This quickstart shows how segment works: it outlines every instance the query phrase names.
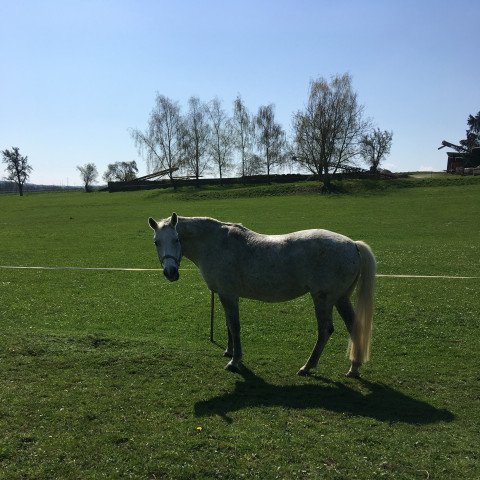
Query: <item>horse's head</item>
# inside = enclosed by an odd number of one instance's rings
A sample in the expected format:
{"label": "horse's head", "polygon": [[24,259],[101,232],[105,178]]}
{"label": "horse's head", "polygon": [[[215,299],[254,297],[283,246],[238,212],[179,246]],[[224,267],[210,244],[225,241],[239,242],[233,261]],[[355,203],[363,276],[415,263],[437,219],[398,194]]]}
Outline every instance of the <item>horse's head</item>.
{"label": "horse's head", "polygon": [[163,267],[163,272],[166,278],[170,281],[175,281],[179,279],[179,268],[182,256],[182,250],[176,227],[178,220],[177,214],[174,212],[170,218],[157,222],[150,217],[148,221],[150,226],[154,231],[154,243],[156,247],[158,256]]}

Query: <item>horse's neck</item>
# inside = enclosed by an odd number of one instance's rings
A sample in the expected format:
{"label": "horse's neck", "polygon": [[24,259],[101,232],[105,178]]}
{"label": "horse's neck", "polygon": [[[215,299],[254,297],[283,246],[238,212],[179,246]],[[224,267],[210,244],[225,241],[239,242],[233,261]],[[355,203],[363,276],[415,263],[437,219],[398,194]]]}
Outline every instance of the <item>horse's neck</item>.
{"label": "horse's neck", "polygon": [[210,243],[208,238],[215,234],[215,229],[220,227],[220,223],[212,219],[199,217],[180,217],[176,228],[181,242],[183,255],[198,265],[205,245],[211,244]]}

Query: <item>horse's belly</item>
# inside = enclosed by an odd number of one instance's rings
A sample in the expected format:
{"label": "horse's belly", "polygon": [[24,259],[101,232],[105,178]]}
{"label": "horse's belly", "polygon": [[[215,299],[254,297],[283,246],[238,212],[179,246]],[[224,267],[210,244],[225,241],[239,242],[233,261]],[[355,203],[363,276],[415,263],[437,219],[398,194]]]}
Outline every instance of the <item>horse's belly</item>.
{"label": "horse's belly", "polygon": [[270,285],[263,283],[262,284],[250,285],[242,287],[239,297],[269,302],[281,302],[291,300],[299,297],[305,294],[309,291],[308,287],[299,285],[289,286],[276,284],[274,285]]}
{"label": "horse's belly", "polygon": [[270,302],[281,302],[293,299],[303,295],[309,291],[309,288],[304,281],[297,281],[290,276],[280,275],[258,275],[250,273],[228,272],[224,271],[215,276],[205,272],[201,272],[204,279],[210,289],[222,295],[222,293],[238,297]]}
{"label": "horse's belly", "polygon": [[245,274],[237,286],[240,297],[247,298],[269,302],[278,302],[287,301],[303,295],[310,290],[304,278],[298,278],[294,275],[276,273],[270,272],[270,274],[258,275]]}

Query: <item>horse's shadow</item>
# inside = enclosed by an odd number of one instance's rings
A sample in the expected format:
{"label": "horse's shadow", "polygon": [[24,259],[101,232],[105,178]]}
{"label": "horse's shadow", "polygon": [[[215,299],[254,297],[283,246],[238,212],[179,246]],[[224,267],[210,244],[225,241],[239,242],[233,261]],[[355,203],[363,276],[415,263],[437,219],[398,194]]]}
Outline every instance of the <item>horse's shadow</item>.
{"label": "horse's shadow", "polygon": [[400,422],[412,424],[429,424],[442,421],[449,422],[453,420],[454,416],[449,410],[439,409],[425,402],[409,396],[384,384],[370,382],[366,380],[359,380],[365,392],[358,391],[341,382],[332,381],[321,376],[312,376],[323,383],[279,386],[268,383],[243,365],[240,372],[244,381],[237,381],[233,392],[216,396],[208,400],[200,401],[195,404],[195,416],[219,415],[226,421],[230,423],[232,419],[229,414],[236,411],[252,407],[269,407],[276,406],[293,409],[307,409],[318,408],[340,413],[345,413],[355,416],[369,417],[383,422]]}

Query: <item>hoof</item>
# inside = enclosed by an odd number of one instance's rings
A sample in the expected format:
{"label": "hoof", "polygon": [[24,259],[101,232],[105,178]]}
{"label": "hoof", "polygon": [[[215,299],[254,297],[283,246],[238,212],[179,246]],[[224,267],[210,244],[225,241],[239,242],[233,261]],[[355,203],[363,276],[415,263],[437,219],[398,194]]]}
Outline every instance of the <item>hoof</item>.
{"label": "hoof", "polygon": [[223,355],[224,357],[231,358],[233,357],[233,354],[227,350],[223,353]]}
{"label": "hoof", "polygon": [[358,371],[355,371],[349,370],[346,374],[345,376],[349,378],[353,378],[358,379],[360,378],[360,375]]}
{"label": "hoof", "polygon": [[298,376],[307,376],[309,373],[309,371],[303,368],[301,368],[297,373]]}
{"label": "hoof", "polygon": [[225,366],[225,370],[235,373],[239,373],[240,371],[239,367],[238,366],[233,364],[230,362]]}

